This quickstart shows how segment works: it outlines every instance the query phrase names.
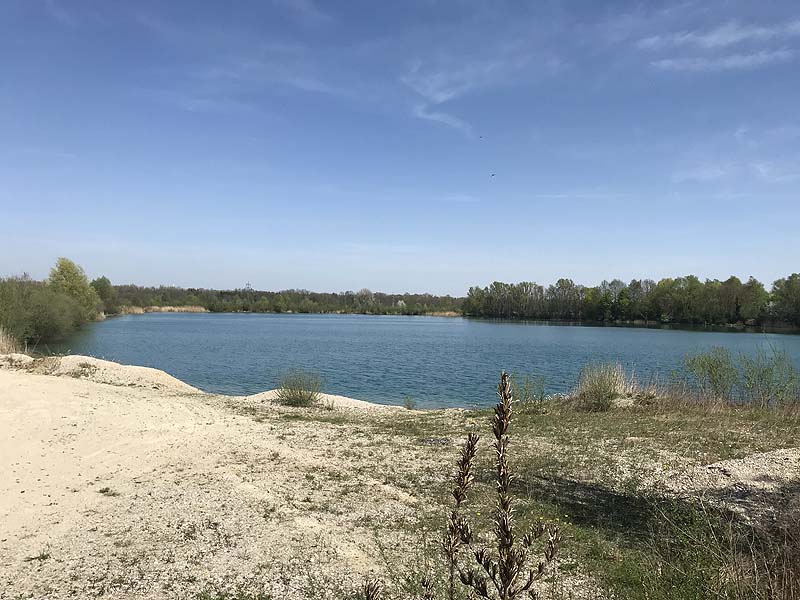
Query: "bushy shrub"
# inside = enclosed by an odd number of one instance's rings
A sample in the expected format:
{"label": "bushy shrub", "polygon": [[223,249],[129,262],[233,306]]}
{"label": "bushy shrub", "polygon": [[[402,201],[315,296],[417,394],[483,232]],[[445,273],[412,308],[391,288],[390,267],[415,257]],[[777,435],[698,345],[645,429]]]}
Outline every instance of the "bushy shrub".
{"label": "bushy shrub", "polygon": [[800,375],[791,358],[785,351],[772,348],[768,351],[761,349],[753,356],[742,354],[734,358],[726,348],[716,347],[707,352],[687,357],[685,363],[689,377],[685,384],[699,400],[721,400],[727,402],[748,402],[764,408],[800,401]]}
{"label": "bushy shrub", "polygon": [[31,294],[27,312],[28,332],[26,338],[38,341],[43,340],[56,340],[64,338],[84,323],[84,309],[72,298],[56,291],[48,286],[43,286]]}
{"label": "bushy shrub", "polygon": [[79,326],[95,318],[100,305],[99,299],[95,291],[89,284],[81,268],[66,259],[60,259],[51,273],[51,279],[47,282],[34,281],[29,276],[13,277],[0,280],[0,326],[18,343],[22,345],[60,339],[70,334]]}
{"label": "bushy shrub", "polygon": [[71,333],[75,327],[81,323],[81,310],[71,298],[54,290],[47,285],[24,278],[11,278],[0,281],[0,324],[13,339],[22,344],[29,342],[36,343],[42,340],[59,339]]}
{"label": "bushy shrub", "polygon": [[800,394],[798,373],[786,351],[772,349],[769,354],[761,348],[753,358],[746,355],[740,356],[742,393],[745,399],[764,408],[775,405],[798,401]]}
{"label": "bushy shrub", "polygon": [[617,363],[608,363],[604,364],[590,364],[582,369],[577,386],[572,395],[577,401],[581,408],[592,411],[604,411],[609,409],[616,398],[626,395],[629,386],[625,372],[622,366]]}
{"label": "bushy shrub", "polygon": [[320,405],[322,399],[321,392],[321,381],[318,375],[299,369],[290,371],[281,376],[277,390],[276,395],[277,400],[284,405],[298,407],[311,407]]}
{"label": "bushy shrub", "polygon": [[739,376],[733,358],[728,350],[722,347],[715,347],[706,352],[690,356],[685,359],[685,366],[699,392],[704,396],[727,401],[733,399],[735,390],[739,382]]}

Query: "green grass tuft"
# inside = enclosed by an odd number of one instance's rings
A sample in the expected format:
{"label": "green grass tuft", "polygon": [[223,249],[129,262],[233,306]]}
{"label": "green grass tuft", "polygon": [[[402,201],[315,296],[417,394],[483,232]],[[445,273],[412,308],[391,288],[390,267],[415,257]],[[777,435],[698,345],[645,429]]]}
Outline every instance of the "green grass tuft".
{"label": "green grass tuft", "polygon": [[300,407],[315,407],[321,405],[322,398],[321,391],[321,381],[318,375],[298,369],[285,373],[280,379],[276,397],[279,402],[287,406]]}
{"label": "green grass tuft", "polygon": [[606,364],[592,364],[585,366],[581,372],[577,386],[573,393],[573,397],[577,400],[580,407],[589,411],[599,412],[609,410],[612,406],[614,400],[627,394],[630,384],[622,366],[616,362]]}

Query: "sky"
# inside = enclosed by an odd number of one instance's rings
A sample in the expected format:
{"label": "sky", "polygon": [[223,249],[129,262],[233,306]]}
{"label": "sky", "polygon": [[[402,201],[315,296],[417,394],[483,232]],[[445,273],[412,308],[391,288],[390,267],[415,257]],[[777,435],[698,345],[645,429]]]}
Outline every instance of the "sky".
{"label": "sky", "polygon": [[800,7],[796,1],[607,1],[406,0],[401,2],[294,0],[237,1],[3,0],[0,4],[0,196],[0,277],[25,272],[42,279],[60,255],[82,264],[90,278],[106,274],[113,282],[193,287],[281,289],[406,291],[461,295],[472,285],[525,280],[548,284],[563,276],[591,286],[605,279],[655,278],[693,274],[702,278],[755,277],[767,283],[800,269]]}

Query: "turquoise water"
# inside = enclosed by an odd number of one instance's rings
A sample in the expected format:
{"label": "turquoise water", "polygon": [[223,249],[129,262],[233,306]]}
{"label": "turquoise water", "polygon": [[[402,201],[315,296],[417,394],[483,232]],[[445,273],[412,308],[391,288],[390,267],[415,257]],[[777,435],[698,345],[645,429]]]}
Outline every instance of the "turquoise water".
{"label": "turquoise water", "polygon": [[786,349],[800,367],[800,336],[791,335],[534,324],[430,317],[334,315],[221,314],[151,314],[116,317],[88,326],[53,351],[92,355],[119,362],[158,368],[205,391],[241,395],[274,389],[280,373],[296,367],[319,372],[326,392],[387,404],[401,404],[408,395],[421,407],[489,405],[494,402],[494,388],[501,368],[514,373],[534,372],[544,376],[548,392],[566,392],[574,383],[582,366],[591,361],[619,361],[644,381],[655,375],[664,378],[681,365],[684,355],[722,345],[734,352],[754,353],[758,347]]}

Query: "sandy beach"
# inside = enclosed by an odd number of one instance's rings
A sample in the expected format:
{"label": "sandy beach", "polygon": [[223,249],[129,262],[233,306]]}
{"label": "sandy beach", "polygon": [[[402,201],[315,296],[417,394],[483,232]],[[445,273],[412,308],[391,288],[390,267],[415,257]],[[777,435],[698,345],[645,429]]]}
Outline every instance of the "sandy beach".
{"label": "sandy beach", "polygon": [[[234,589],[252,576],[269,583],[284,597],[308,597],[308,589],[320,587],[319,598],[350,584],[353,577],[379,568],[370,520],[411,518],[416,498],[386,482],[384,458],[362,449],[375,441],[336,425],[295,422],[281,428],[270,422],[282,409],[271,404],[271,393],[236,400],[203,394],[157,370],[117,365],[83,357],[66,357],[41,368],[56,376],[0,368],[0,581],[0,597],[83,597],[92,595],[176,597],[217,587]],[[397,410],[331,396],[337,411],[386,412]],[[257,407],[269,420],[258,423],[243,409]],[[394,461],[395,468],[403,469],[403,461]]]}

